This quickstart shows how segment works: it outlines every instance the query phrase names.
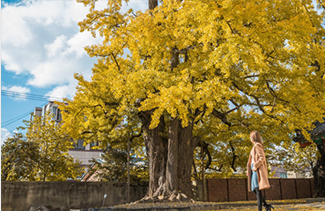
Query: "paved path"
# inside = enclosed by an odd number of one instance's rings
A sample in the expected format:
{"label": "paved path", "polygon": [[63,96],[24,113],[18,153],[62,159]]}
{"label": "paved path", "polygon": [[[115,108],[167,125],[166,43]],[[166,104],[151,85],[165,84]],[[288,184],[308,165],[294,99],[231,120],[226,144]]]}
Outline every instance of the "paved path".
{"label": "paved path", "polygon": [[[216,210],[231,211],[235,210],[248,211],[257,211],[257,203],[252,201],[243,203],[239,202],[227,203],[211,203],[207,202],[185,203],[168,203],[142,204],[138,204],[120,205],[115,207],[99,208],[77,209],[72,209],[69,211],[159,211],[171,211],[180,210],[184,211],[199,210]],[[321,210],[325,211],[325,198],[311,198],[307,199],[303,199],[294,201],[275,201],[271,202],[275,208],[273,211],[300,210],[302,211],[313,210],[319,211]]]}
{"label": "paved path", "polygon": [[[280,205],[273,205],[275,209],[273,210],[276,211],[295,210],[306,210],[304,211],[311,210],[315,210],[319,211],[323,210],[325,211],[325,203],[323,202],[314,202],[316,203],[298,204]],[[233,210],[240,210],[244,211],[244,210],[248,211],[252,210],[252,211],[257,209],[257,205],[255,206],[246,206],[230,208],[225,209],[221,209],[220,211]]]}

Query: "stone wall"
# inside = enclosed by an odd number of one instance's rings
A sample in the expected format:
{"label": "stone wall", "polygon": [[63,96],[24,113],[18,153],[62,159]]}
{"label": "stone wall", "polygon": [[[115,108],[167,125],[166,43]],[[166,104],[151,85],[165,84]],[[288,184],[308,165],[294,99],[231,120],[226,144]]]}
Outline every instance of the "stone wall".
{"label": "stone wall", "polygon": [[[64,210],[68,210],[72,208],[102,207],[104,193],[107,194],[104,206],[110,206],[120,204],[127,203],[127,183],[101,182],[1,182],[1,210],[8,211],[28,211],[31,206],[37,206],[41,205],[50,206],[54,208],[58,207]],[[143,183],[139,184],[131,183],[130,190],[130,200],[135,201],[140,199],[147,193],[148,183]]]}
{"label": "stone wall", "polygon": [[[104,206],[111,206],[119,204],[127,203],[127,183],[99,182],[1,182],[1,210],[8,211],[28,211],[30,207],[42,205],[49,206],[56,208],[58,207],[64,210],[94,207],[101,207],[103,202],[103,195],[107,194]],[[247,179],[207,179],[205,189],[207,197],[205,201],[216,202],[235,201],[256,200],[255,194],[247,191]],[[263,192],[267,200],[295,199],[300,198],[311,198],[314,188],[314,184],[313,179],[269,179],[271,188]],[[148,183],[131,183],[130,201],[135,201],[141,199],[147,193]],[[198,181],[193,188],[195,192],[196,200],[203,200],[202,187],[202,182]]]}

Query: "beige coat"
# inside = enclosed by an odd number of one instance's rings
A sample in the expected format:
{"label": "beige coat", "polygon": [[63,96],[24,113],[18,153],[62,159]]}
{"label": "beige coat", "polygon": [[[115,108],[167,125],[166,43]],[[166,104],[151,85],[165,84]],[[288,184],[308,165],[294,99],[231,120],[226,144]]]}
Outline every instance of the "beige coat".
{"label": "beige coat", "polygon": [[[270,188],[270,186],[268,178],[268,172],[267,167],[266,160],[263,147],[260,143],[255,143],[250,154],[249,159],[247,164],[248,180],[248,191],[251,192],[251,176],[252,172],[251,165],[253,159],[255,161],[254,166],[256,170],[258,178],[259,188],[261,190]],[[253,158],[251,157],[254,156]]]}

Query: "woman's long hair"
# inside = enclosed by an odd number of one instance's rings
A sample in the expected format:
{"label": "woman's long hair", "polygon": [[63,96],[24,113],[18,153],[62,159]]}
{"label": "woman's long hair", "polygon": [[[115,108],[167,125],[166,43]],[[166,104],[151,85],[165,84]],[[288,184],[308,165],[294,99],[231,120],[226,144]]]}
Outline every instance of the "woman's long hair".
{"label": "woman's long hair", "polygon": [[260,143],[263,147],[263,144],[261,136],[259,132],[257,131],[252,131],[250,134],[250,139],[255,143]]}

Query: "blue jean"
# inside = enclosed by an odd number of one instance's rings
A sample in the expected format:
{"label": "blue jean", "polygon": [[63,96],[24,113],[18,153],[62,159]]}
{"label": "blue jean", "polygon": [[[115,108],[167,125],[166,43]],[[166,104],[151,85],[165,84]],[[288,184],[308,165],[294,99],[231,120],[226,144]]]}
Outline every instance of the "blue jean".
{"label": "blue jean", "polygon": [[[253,191],[256,189],[254,188],[259,188],[258,181],[258,177],[256,171],[253,171],[252,169],[251,182],[251,191]],[[254,163],[251,164],[251,169],[255,168],[254,167]]]}

